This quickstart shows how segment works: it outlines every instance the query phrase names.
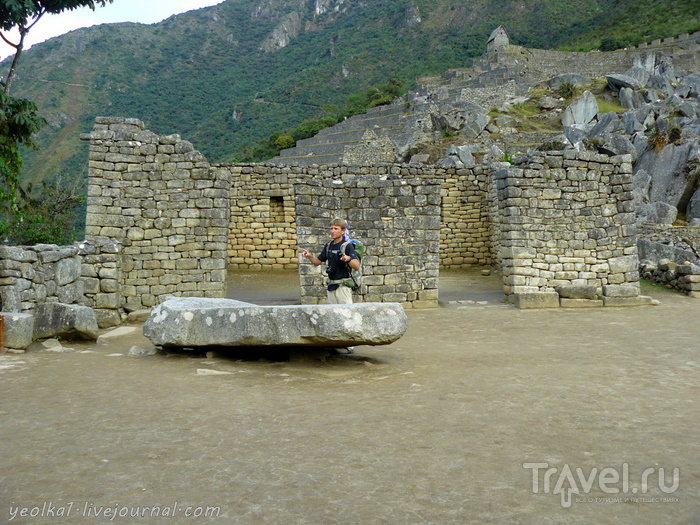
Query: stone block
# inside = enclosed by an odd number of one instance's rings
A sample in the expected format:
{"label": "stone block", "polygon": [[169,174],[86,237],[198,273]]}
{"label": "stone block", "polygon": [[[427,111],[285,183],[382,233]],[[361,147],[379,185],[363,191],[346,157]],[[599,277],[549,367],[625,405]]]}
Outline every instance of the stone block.
{"label": "stone block", "polygon": [[522,293],[514,293],[514,304],[517,308],[524,309],[551,308],[558,308],[560,305],[559,298],[559,294],[555,292],[526,292]]}
{"label": "stone block", "polygon": [[403,309],[399,303],[360,303],[340,305],[319,305],[259,306],[229,299],[192,298],[170,298],[153,309],[143,329],[144,335],[156,345],[163,346],[195,347],[202,346],[295,346],[342,347],[357,345],[378,345],[389,344],[400,338],[406,332],[408,321]]}
{"label": "stone block", "polygon": [[638,270],[639,261],[637,256],[631,255],[629,256],[625,256],[612,258],[608,260],[609,267],[611,273],[622,273],[636,271]]}
{"label": "stone block", "polygon": [[94,310],[97,323],[99,328],[106,328],[120,325],[122,321],[120,313],[116,310],[108,309],[96,309]]}
{"label": "stone block", "polygon": [[597,299],[586,299],[564,298],[562,297],[560,301],[561,307],[566,308],[581,308],[600,307],[604,307],[604,301]]}
{"label": "stone block", "polygon": [[35,308],[34,337],[40,339],[54,337],[61,337],[67,339],[77,339],[96,340],[98,327],[94,311],[89,307],[77,305],[71,305],[60,303],[41,303]]}
{"label": "stone block", "polygon": [[555,288],[556,291],[562,299],[570,299],[591,300],[596,299],[597,295],[596,287],[592,285],[573,284],[571,285],[560,285]]}
{"label": "stone block", "polygon": [[659,303],[648,296],[642,296],[641,295],[634,297],[603,297],[603,302],[606,307],[619,307],[632,306],[655,305]]}
{"label": "stone block", "polygon": [[0,312],[4,319],[4,327],[5,347],[13,349],[25,349],[31,344],[33,336],[34,316],[30,314],[20,313]]}
{"label": "stone block", "polygon": [[603,285],[603,295],[607,297],[635,297],[639,295],[640,289],[638,285],[634,284],[621,284],[617,285]]}

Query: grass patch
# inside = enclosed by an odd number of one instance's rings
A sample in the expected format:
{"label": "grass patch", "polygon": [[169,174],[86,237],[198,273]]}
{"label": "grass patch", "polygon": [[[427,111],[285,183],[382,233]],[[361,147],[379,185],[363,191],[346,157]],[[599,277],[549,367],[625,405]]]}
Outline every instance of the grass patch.
{"label": "grass patch", "polygon": [[626,109],[621,106],[618,102],[612,102],[604,100],[597,100],[600,113],[607,113],[612,112],[619,113],[627,111]]}

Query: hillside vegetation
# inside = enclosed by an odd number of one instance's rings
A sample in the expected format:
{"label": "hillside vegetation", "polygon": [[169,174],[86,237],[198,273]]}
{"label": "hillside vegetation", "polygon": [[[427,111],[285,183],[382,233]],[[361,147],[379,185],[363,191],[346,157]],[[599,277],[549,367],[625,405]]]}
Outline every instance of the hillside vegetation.
{"label": "hillside vegetation", "polygon": [[[408,79],[407,89],[415,77],[440,73],[450,68],[470,66],[473,58],[483,54],[489,33],[500,24],[508,29],[513,43],[533,48],[586,50],[619,44],[634,44],[698,29],[697,1],[527,0],[512,2],[497,0],[474,2],[451,0],[333,0],[310,2],[303,0],[228,0],[219,5],[179,15],[153,25],[127,23],[103,25],[77,30],[35,46],[24,53],[12,94],[36,101],[49,124],[37,139],[41,151],[25,153],[24,179],[35,182],[51,179],[64,172],[74,177],[85,177],[87,146],[79,141],[79,134],[90,130],[95,115],[127,116],[143,120],[148,128],[160,134],[179,133],[214,162],[227,161],[275,133],[283,134],[305,120],[336,114],[352,93],[360,93],[393,77]],[[7,70],[10,61],[4,61],[0,69]]]}

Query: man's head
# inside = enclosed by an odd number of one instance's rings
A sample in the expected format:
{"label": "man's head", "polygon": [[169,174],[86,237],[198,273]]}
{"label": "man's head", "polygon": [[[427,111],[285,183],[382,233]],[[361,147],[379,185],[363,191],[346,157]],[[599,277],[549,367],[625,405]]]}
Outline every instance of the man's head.
{"label": "man's head", "polygon": [[335,218],[330,223],[330,234],[332,239],[338,241],[336,240],[342,239],[346,231],[347,227],[347,222],[343,219]]}

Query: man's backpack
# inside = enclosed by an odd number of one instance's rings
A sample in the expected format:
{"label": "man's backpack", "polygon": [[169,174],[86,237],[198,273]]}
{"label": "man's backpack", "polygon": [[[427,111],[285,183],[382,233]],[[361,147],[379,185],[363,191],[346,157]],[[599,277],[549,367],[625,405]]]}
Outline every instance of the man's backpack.
{"label": "man's backpack", "polygon": [[[362,242],[356,239],[350,239],[343,242],[340,249],[343,254],[346,254],[346,248],[349,243],[352,243],[355,249],[355,253],[361,263],[366,251],[366,247]],[[360,270],[355,270],[350,267],[348,263],[346,263],[352,282],[351,288],[354,290],[358,290],[361,288],[362,280],[361,267]]]}

